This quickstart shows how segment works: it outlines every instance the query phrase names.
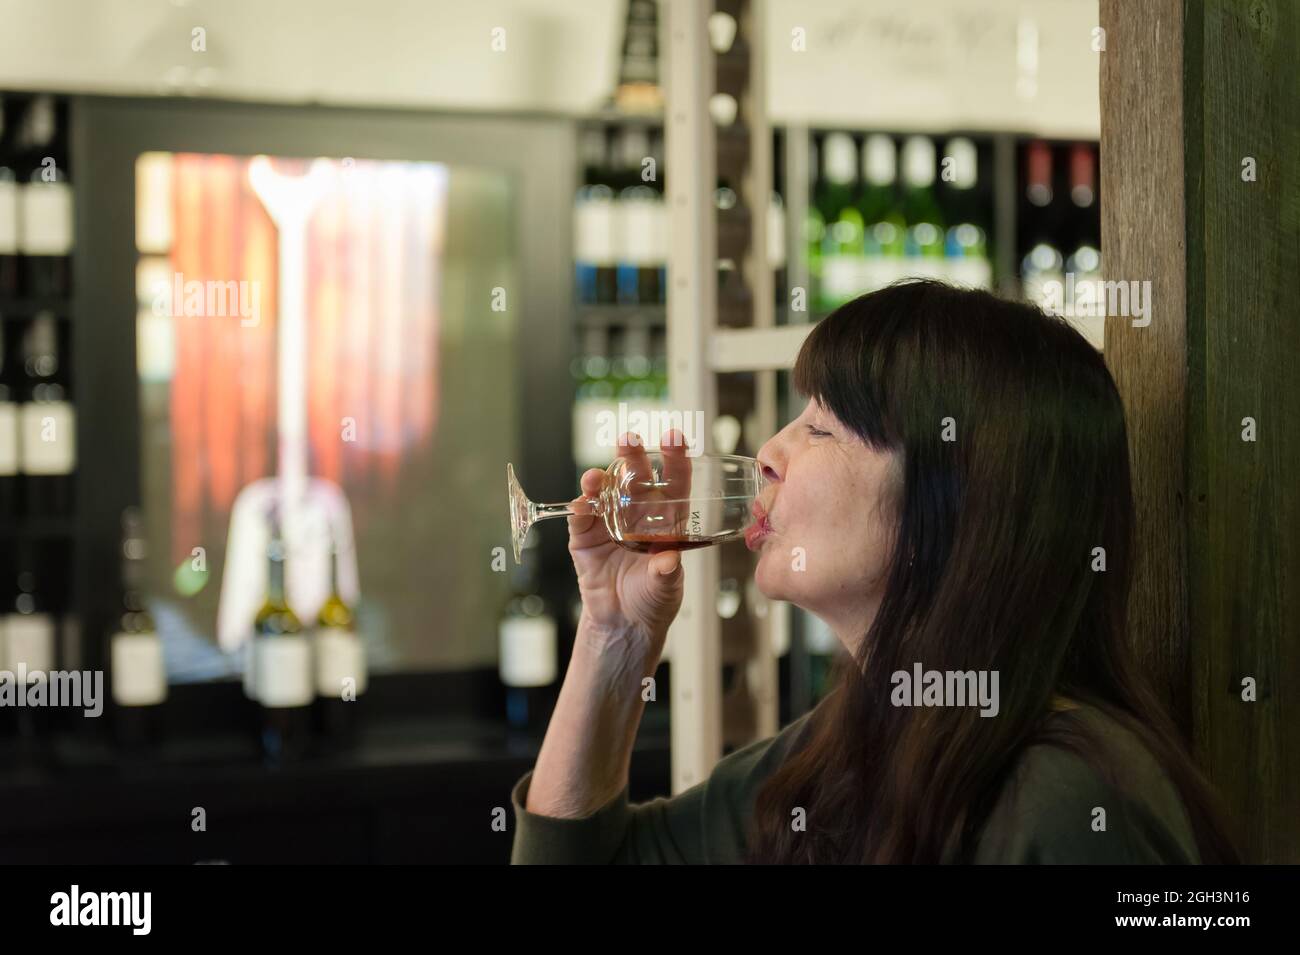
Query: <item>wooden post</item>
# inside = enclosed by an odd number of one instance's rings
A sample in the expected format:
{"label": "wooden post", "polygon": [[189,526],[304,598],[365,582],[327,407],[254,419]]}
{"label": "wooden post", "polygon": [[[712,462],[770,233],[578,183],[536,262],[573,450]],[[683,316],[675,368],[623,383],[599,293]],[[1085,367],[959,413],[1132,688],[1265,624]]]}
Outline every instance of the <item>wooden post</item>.
{"label": "wooden post", "polygon": [[[713,123],[706,106],[713,91],[714,60],[707,29],[709,9],[693,0],[671,0],[661,6],[661,46],[666,62],[665,145],[670,226],[667,310],[669,373],[673,409],[701,413],[705,425],[702,451],[711,450],[709,429],[716,417],[716,380],[706,362],[717,316],[717,236],[713,198],[716,176],[716,146]],[[671,707],[672,793],[678,794],[705,780],[722,753],[721,667],[720,622],[715,608],[720,564],[716,547],[683,553],[684,603],[669,633],[672,642]]]}
{"label": "wooden post", "polygon": [[[1300,566],[1300,165],[1300,8],[1278,0],[1101,0],[1102,252],[1106,280],[1150,281],[1150,320],[1108,316],[1104,353],[1126,405],[1138,520],[1132,623],[1134,645],[1190,740],[1196,757],[1227,802],[1253,862],[1300,862]],[[1254,702],[1243,699],[1249,680],[1255,687]]]}

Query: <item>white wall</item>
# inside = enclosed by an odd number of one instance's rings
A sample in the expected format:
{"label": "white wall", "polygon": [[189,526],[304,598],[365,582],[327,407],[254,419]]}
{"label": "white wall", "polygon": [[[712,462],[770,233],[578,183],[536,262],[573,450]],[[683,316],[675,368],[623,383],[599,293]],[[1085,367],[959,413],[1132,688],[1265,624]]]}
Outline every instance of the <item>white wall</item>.
{"label": "white wall", "polygon": [[[926,131],[956,128],[1021,131],[1065,138],[1099,138],[1099,56],[1092,48],[1098,13],[1096,0],[910,0],[901,3],[870,0],[769,0],[767,48],[771,72],[767,103],[774,122]],[[794,29],[803,28],[807,50],[793,50]]]}
{"label": "white wall", "polygon": [[[0,87],[129,94],[177,91],[240,99],[496,110],[593,111],[612,91],[617,74],[623,4],[611,0],[220,0],[0,0]],[[208,52],[191,51],[191,30],[204,27]],[[492,30],[505,28],[506,51],[492,51]]]}
{"label": "white wall", "polygon": [[[179,92],[243,99],[485,110],[538,110],[582,114],[601,107],[616,82],[624,0],[221,0],[0,0],[0,88],[37,88],[129,94]],[[1098,56],[1091,48],[1097,0],[768,0],[769,108],[775,122],[923,130],[959,127],[1014,130],[1066,137],[1098,137]],[[207,29],[207,53],[191,52],[191,29]],[[492,52],[492,28],[505,27],[506,52]],[[804,29],[807,51],[791,50],[791,30]],[[1037,39],[1032,45],[1025,25],[1032,25]]]}

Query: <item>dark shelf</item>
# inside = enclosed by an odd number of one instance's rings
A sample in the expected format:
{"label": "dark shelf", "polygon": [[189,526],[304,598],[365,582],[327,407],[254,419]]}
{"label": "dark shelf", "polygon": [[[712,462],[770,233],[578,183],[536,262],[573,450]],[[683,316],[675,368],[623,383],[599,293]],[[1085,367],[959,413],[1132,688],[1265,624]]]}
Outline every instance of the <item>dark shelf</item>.
{"label": "dark shelf", "polygon": [[[0,775],[0,796],[7,810],[0,817],[0,863],[88,864],[228,862],[233,863],[466,863],[507,862],[513,824],[503,833],[489,824],[498,807],[509,811],[511,786],[534,764],[540,740],[511,743],[499,723],[455,720],[412,720],[374,728],[352,753],[312,759],[274,770],[259,763],[250,739],[231,734],[199,740],[174,739],[155,762],[121,762],[107,742],[80,737],[55,740],[60,769],[7,771]],[[640,732],[630,770],[630,799],[640,801],[668,793],[670,761],[666,734]],[[191,823],[197,808],[202,808],[207,828],[195,831]]]}
{"label": "dark shelf", "polygon": [[646,113],[631,113],[609,108],[582,116],[579,121],[585,125],[591,125],[602,124],[607,125],[640,126],[651,128],[664,126],[664,117],[662,112]]}
{"label": "dark shelf", "polygon": [[73,312],[73,303],[71,299],[61,298],[0,298],[0,317],[7,319],[27,319],[42,312],[53,312],[58,319],[71,319]]}
{"label": "dark shelf", "polygon": [[74,539],[77,535],[76,521],[70,517],[41,519],[23,517],[13,521],[0,523],[0,539],[23,539],[36,540],[59,539]]}
{"label": "dark shelf", "polygon": [[663,327],[666,323],[666,305],[648,305],[614,304],[612,305],[578,305],[577,310],[578,324],[583,327],[615,327],[638,326]]}

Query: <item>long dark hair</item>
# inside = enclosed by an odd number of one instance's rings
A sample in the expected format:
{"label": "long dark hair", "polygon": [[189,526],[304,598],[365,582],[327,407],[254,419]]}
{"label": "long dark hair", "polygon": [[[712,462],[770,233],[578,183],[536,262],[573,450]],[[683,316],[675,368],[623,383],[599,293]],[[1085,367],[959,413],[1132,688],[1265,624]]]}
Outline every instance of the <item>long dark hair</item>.
{"label": "long dark hair", "polygon": [[[1057,695],[1094,707],[1135,733],[1164,770],[1183,799],[1203,863],[1240,861],[1217,797],[1189,758],[1173,722],[1133,659],[1126,633],[1134,516],[1125,421],[1120,397],[1100,354],[1067,322],[1030,306],[934,282],[914,280],[867,294],[840,308],[813,328],[798,357],[792,382],[799,392],[821,403],[872,448],[901,455],[895,534],[882,603],[854,656],[842,658],[831,691],[811,716],[798,745],[765,783],[753,808],[748,855],[752,862],[932,862],[968,859],[993,803],[1019,755],[1032,743],[1051,743],[1076,751],[1116,786],[1123,782],[1095,739],[1072,717],[1046,719]],[[999,672],[999,714],[982,718],[977,707],[905,707],[890,705],[891,675],[920,661],[926,670]],[[804,808],[807,831],[792,831],[792,808]]]}

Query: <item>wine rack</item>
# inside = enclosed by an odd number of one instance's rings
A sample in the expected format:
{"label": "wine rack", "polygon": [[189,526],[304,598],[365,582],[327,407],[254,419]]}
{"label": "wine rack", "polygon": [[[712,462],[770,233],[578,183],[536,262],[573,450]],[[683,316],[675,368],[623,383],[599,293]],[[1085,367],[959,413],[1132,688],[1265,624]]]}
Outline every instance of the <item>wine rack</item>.
{"label": "wine rack", "polygon": [[[80,391],[72,346],[74,337],[73,266],[74,204],[71,135],[72,100],[46,93],[0,91],[0,669],[78,669],[86,664],[81,641],[81,601],[75,571],[80,545],[76,505],[76,456],[79,443],[74,406]],[[53,712],[38,725],[11,710],[0,713],[5,746],[0,764],[16,753],[24,759],[46,756],[44,740],[35,736],[65,721],[65,712]]]}

